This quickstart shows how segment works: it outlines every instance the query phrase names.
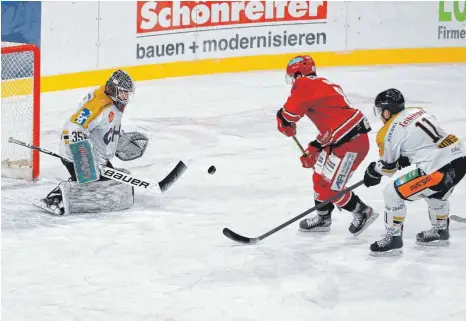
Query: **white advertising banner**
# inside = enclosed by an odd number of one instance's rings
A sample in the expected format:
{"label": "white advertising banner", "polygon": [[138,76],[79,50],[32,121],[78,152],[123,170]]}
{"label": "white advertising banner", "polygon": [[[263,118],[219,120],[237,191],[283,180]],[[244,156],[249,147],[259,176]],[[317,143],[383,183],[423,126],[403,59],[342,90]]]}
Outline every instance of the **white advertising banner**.
{"label": "white advertising banner", "polygon": [[347,50],[362,49],[405,48],[424,48],[429,47],[466,46],[466,1],[447,2],[443,1],[401,2],[386,2],[382,1],[366,2],[355,1],[348,3],[348,26],[347,30],[348,44]]}
{"label": "white advertising banner", "polygon": [[345,2],[305,1],[255,1],[233,2],[226,1],[192,2],[146,1],[148,2],[138,2],[137,15],[137,30],[136,59],[138,64],[183,60],[188,60],[284,53],[310,51],[334,51],[343,50],[345,45]]}
{"label": "white advertising banner", "polygon": [[268,1],[128,1],[121,2],[105,1],[101,2],[42,2],[42,71],[44,75],[50,75],[119,67],[182,61],[305,52],[340,52],[363,49],[447,47],[466,47],[466,1],[400,2]]}
{"label": "white advertising banner", "polygon": [[438,14],[436,17],[436,32],[432,32],[432,36],[437,39],[436,46],[466,46],[466,1],[439,1]]}
{"label": "white advertising banner", "polygon": [[41,44],[41,68],[42,75],[51,75],[94,70],[99,68],[97,57],[98,57],[99,41],[99,19],[98,15],[99,11],[99,2],[90,2],[42,1]]}

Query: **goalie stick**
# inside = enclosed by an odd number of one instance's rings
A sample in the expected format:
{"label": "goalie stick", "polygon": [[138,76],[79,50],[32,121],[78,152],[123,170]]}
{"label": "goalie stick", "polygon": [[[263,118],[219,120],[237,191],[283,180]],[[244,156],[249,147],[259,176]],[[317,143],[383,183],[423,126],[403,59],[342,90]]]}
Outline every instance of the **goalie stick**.
{"label": "goalie stick", "polygon": [[[174,182],[184,173],[187,168],[187,166],[180,160],[173,170],[163,179],[159,182],[155,182],[138,178],[126,173],[113,168],[105,167],[102,168],[100,175],[107,178],[126,184],[136,187],[147,189],[155,189],[157,192],[162,193],[169,189]],[[8,141],[9,143],[13,143],[28,148],[33,149],[38,151],[61,159],[67,162],[71,162],[70,160],[55,153],[40,147],[32,145],[22,142],[10,137]]]}
{"label": "goalie stick", "polygon": [[236,233],[231,230],[227,228],[223,228],[223,234],[227,237],[234,241],[241,243],[248,244],[255,244],[273,234],[287,226],[302,218],[310,213],[319,209],[325,206],[331,202],[339,198],[343,195],[351,191],[364,184],[363,179],[357,183],[338,193],[332,197],[325,201],[309,209],[304,212],[280,225],[264,234],[258,237],[252,238],[246,237]]}
{"label": "goalie stick", "polygon": [[466,218],[455,215],[451,215],[450,218],[452,220],[456,222],[465,223],[466,223]]}

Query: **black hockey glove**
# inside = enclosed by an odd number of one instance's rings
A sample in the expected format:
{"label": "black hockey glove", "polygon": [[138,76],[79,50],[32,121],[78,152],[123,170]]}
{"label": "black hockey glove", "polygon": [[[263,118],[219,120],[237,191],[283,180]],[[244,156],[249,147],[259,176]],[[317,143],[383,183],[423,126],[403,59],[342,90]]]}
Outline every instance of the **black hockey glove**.
{"label": "black hockey glove", "polygon": [[411,164],[408,157],[402,156],[401,155],[397,162],[397,169],[400,170],[411,165]]}
{"label": "black hockey glove", "polygon": [[372,162],[368,167],[365,172],[364,179],[364,186],[369,187],[377,185],[381,182],[381,179],[382,175],[378,173],[375,169],[376,163]]}

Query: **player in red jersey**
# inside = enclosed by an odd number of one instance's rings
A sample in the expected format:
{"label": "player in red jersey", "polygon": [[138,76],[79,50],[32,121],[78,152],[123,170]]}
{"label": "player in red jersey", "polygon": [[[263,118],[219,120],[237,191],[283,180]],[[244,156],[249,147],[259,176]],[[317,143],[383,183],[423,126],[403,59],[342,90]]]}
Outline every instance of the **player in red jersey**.
{"label": "player in red jersey", "polygon": [[[277,112],[277,125],[280,132],[289,137],[296,135],[296,124],[303,116],[307,116],[314,124],[319,132],[315,140],[309,143],[305,154],[300,157],[303,168],[314,168],[313,180],[316,205],[328,199],[345,188],[347,182],[352,174],[365,158],[369,150],[369,140],[367,134],[371,129],[367,120],[361,111],[352,107],[340,86],[322,77],[317,76],[315,63],[310,56],[297,56],[289,62],[286,70],[287,82],[293,84],[290,95],[284,106]],[[353,220],[348,230],[354,235],[359,235],[378,217],[378,213],[374,212],[372,208],[362,202],[356,194],[349,192],[340,198],[317,211],[317,215],[312,218],[306,218],[300,222],[300,231],[325,232],[330,230],[331,220],[331,214],[335,206],[353,213]]]}

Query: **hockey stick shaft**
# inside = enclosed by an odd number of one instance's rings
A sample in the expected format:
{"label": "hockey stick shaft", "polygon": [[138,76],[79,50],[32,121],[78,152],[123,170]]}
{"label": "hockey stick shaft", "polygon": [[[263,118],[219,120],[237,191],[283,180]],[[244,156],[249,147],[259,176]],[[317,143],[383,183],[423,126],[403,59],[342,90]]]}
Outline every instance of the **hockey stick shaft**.
{"label": "hockey stick shaft", "polygon": [[277,232],[287,226],[293,223],[307,215],[325,206],[349,192],[355,189],[364,184],[364,180],[362,180],[342,191],[336,194],[330,198],[323,202],[311,208],[289,220],[273,229],[256,238],[251,238],[245,237],[234,232],[227,228],[224,227],[223,234],[234,241],[247,244],[254,244],[260,241]]}
{"label": "hockey stick shaft", "polygon": [[[103,167],[100,174],[104,177],[117,181],[124,184],[130,185],[136,187],[147,189],[154,189],[158,192],[163,192],[167,190],[173,183],[176,180],[183,174],[187,167],[181,160],[175,167],[162,181],[158,182],[152,182],[134,177],[131,175],[113,168]],[[59,158],[64,161],[72,163],[72,161],[60,155],[43,148],[25,143],[10,137],[8,141],[15,144],[28,148]]]}
{"label": "hockey stick shaft", "polygon": [[294,136],[292,137],[294,141],[300,150],[303,155],[307,154],[306,153],[303,147],[296,137],[297,136]]}
{"label": "hockey stick shaft", "polygon": [[[101,176],[117,181],[128,184],[134,186],[142,187],[147,188],[153,188],[161,190],[159,186],[154,186],[154,184],[143,180],[136,179],[125,173],[108,167],[103,167],[101,171]],[[36,146],[28,144],[10,137],[8,141],[15,144],[41,152],[60,159],[66,162],[72,163],[72,161],[60,155],[46,149]]]}
{"label": "hockey stick shaft", "polygon": [[12,143],[31,149],[36,150],[38,151],[64,160],[67,161],[71,162],[71,161],[55,153],[45,149],[35,146],[31,145],[15,139],[11,137],[10,136],[8,142],[11,143]]}

